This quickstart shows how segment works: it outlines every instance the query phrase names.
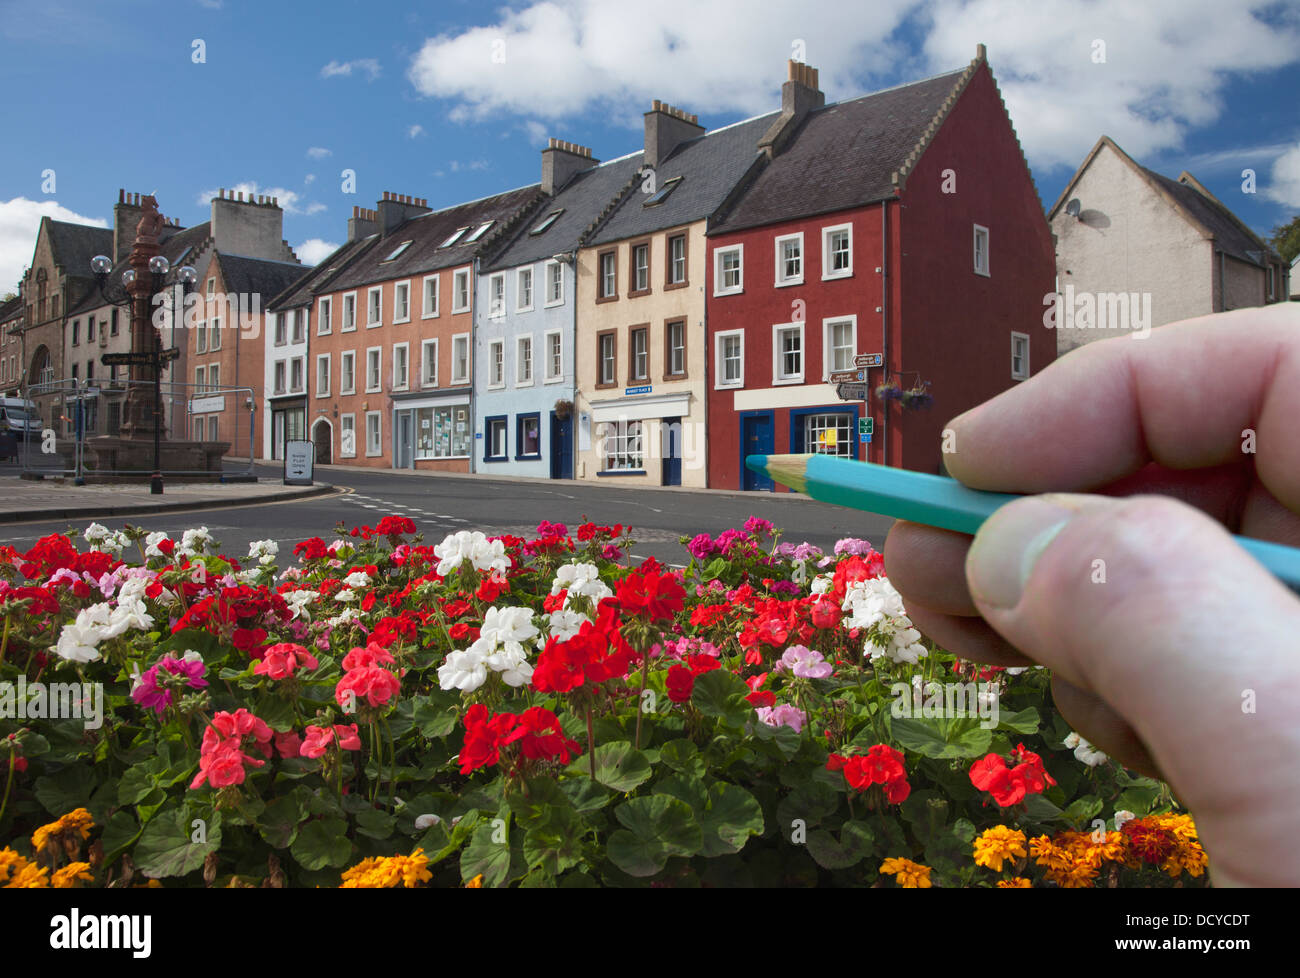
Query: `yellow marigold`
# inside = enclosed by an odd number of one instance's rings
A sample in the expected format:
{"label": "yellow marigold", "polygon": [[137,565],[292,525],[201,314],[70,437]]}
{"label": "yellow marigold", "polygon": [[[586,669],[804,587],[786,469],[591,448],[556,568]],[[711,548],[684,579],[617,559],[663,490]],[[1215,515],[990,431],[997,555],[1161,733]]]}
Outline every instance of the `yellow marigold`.
{"label": "yellow marigold", "polygon": [[465,888],[483,888],[484,874],[478,874],[465,884]]}
{"label": "yellow marigold", "polygon": [[880,867],[880,872],[895,875],[896,884],[902,888],[928,888],[932,886],[930,879],[931,868],[914,862],[905,858],[887,858]]}
{"label": "yellow marigold", "polygon": [[28,861],[18,853],[8,847],[0,849],[0,884],[6,883],[12,874],[26,866]]}
{"label": "yellow marigold", "polygon": [[974,840],[974,860],[977,865],[988,867],[996,872],[1002,872],[1003,862],[1027,856],[1025,847],[1026,837],[1023,832],[1001,825],[987,830]]}
{"label": "yellow marigold", "polygon": [[1071,868],[1074,863],[1073,857],[1068,850],[1058,845],[1045,834],[1030,840],[1030,852],[1039,866],[1049,870],[1065,871]]}
{"label": "yellow marigold", "polygon": [[418,847],[410,856],[368,857],[356,866],[342,873],[343,882],[339,888],[392,888],[401,885],[411,889],[432,879],[432,874],[428,869],[428,859]]}
{"label": "yellow marigold", "polygon": [[150,878],[146,883],[140,884],[136,884],[131,888],[163,888],[163,885],[159,879]]}
{"label": "yellow marigold", "polygon": [[86,862],[74,862],[54,872],[51,884],[52,888],[74,888],[77,880],[93,882],[93,876],[89,871],[91,866]]}
{"label": "yellow marigold", "polygon": [[1028,878],[1022,877],[1013,877],[1010,879],[1005,879],[997,881],[996,888],[1032,888],[1032,883]]}
{"label": "yellow marigold", "polygon": [[3,888],[49,888],[48,868],[23,859],[22,865],[18,866]]}
{"label": "yellow marigold", "polygon": [[32,837],[32,845],[37,854],[43,853],[53,839],[74,832],[79,832],[83,840],[89,837],[90,831],[94,825],[93,818],[86,808],[78,808],[53,822],[38,828]]}

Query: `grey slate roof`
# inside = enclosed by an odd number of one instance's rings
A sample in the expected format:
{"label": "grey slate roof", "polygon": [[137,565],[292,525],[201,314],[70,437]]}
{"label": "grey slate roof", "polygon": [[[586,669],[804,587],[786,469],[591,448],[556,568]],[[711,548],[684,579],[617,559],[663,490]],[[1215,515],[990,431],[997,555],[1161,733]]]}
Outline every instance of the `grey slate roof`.
{"label": "grey slate roof", "polygon": [[[539,203],[547,199],[541,192],[540,183],[528,186],[413,218],[396,227],[373,247],[357,252],[328,287],[332,290],[353,288],[469,263],[478,255],[492,248],[501,236],[513,231],[515,222],[531,213]],[[482,238],[469,244],[458,243],[446,248],[438,246],[460,227],[469,227],[465,237],[486,221],[495,222]],[[399,257],[388,263],[383,260],[408,238],[412,243]]]}
{"label": "grey slate roof", "polygon": [[111,254],[113,249],[113,230],[68,222],[49,220],[49,235],[54,265],[62,266],[64,274],[84,278],[94,278],[90,266],[91,259],[100,254]]}
{"label": "grey slate roof", "polygon": [[381,245],[380,236],[376,234],[368,237],[346,242],[314,267],[303,266],[306,273],[264,306],[269,311],[280,311],[310,305],[316,292],[332,291],[332,280],[345,271],[349,262],[365,252]]}
{"label": "grey slate roof", "polygon": [[[210,222],[204,222],[189,228],[177,230],[169,228],[166,237],[160,242],[160,251],[174,267],[185,264],[194,264],[210,236]],[[66,311],[65,316],[75,316],[101,307],[106,304],[98,289],[92,287],[86,297],[73,308]],[[120,285],[123,273],[130,265],[128,260],[123,260],[114,266],[107,279],[108,284]],[[110,229],[107,247],[94,254],[109,254],[113,251]],[[91,278],[88,258],[85,277]]]}
{"label": "grey slate roof", "polygon": [[[576,174],[551,198],[544,203],[529,220],[521,222],[514,236],[504,242],[502,247],[484,267],[486,271],[513,267],[574,250],[579,246],[581,237],[633,178],[642,165],[644,151],[638,151],[628,156],[605,162]],[[545,231],[537,235],[530,235],[531,229],[552,212],[560,209],[564,211]]]}
{"label": "grey slate roof", "polygon": [[258,259],[219,253],[218,260],[227,292],[260,295],[263,305],[297,282],[310,271],[310,267],[297,263]]}
{"label": "grey slate roof", "polygon": [[1280,261],[1280,257],[1264,242],[1259,239],[1229,210],[1218,202],[1207,197],[1193,187],[1162,175],[1144,167],[1143,171],[1163,189],[1205,229],[1214,235],[1217,245],[1228,255],[1261,267],[1265,265],[1265,257]]}
{"label": "grey slate roof", "polygon": [[786,220],[848,209],[893,196],[892,173],[900,168],[967,69],[963,68],[924,80],[826,106],[811,112],[782,152],[771,161],[736,202],[710,229],[710,233],[731,232]]}
{"label": "grey slate roof", "polygon": [[656,170],[656,188],[661,189],[671,178],[682,177],[682,181],[662,203],[651,207],[644,206],[647,195],[641,194],[639,185],[626,195],[617,208],[583,245],[590,246],[631,238],[704,219],[714,213],[758,159],[758,141],[780,114],[773,112],[705,133],[680,144]]}

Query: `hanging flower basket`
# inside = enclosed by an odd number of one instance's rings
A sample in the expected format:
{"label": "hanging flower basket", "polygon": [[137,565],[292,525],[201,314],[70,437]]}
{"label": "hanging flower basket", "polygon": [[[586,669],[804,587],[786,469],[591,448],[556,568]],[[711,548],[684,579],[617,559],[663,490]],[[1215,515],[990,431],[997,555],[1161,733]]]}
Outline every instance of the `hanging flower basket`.
{"label": "hanging flower basket", "polygon": [[932,406],[933,398],[928,389],[928,384],[911,388],[900,393],[899,400],[904,408],[923,409]]}
{"label": "hanging flower basket", "polygon": [[557,419],[561,421],[566,420],[571,416],[573,405],[572,401],[561,399],[556,402],[553,409]]}
{"label": "hanging flower basket", "polygon": [[896,384],[886,383],[877,386],[875,390],[876,395],[879,401],[886,404],[892,400],[899,399],[904,391]]}

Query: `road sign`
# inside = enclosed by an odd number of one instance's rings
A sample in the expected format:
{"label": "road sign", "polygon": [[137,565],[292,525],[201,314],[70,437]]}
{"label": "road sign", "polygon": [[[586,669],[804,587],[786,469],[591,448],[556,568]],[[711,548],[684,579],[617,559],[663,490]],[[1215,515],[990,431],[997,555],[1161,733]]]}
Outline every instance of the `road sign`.
{"label": "road sign", "polygon": [[180,356],[180,352],[179,348],[169,348],[159,352],[159,360],[164,363],[166,363],[176,359]]}
{"label": "road sign", "polygon": [[865,381],[865,375],[863,371],[855,370],[839,371],[831,373],[829,377],[829,382],[833,384],[854,383],[860,383]]}
{"label": "road sign", "polygon": [[874,418],[869,416],[868,417],[860,418],[858,422],[858,426],[859,434],[869,436],[873,434],[874,428]]}
{"label": "road sign", "polygon": [[854,361],[856,367],[861,368],[879,367],[882,366],[883,360],[882,354],[857,354]]}
{"label": "road sign", "polygon": [[101,356],[101,364],[108,366],[133,366],[137,365],[144,366],[150,365],[153,361],[153,354],[141,353],[109,353]]}
{"label": "road sign", "polygon": [[867,394],[867,385],[856,383],[843,383],[838,385],[837,390],[837,394],[841,400],[850,401],[865,401]]}

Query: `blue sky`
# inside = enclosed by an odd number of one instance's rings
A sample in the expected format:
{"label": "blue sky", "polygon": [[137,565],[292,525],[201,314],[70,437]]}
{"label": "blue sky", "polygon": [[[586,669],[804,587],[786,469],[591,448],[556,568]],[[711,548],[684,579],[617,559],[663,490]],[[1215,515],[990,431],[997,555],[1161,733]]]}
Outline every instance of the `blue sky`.
{"label": "blue sky", "polygon": [[[0,157],[0,292],[7,292],[29,261],[39,216],[110,223],[118,188],[157,194],[163,213],[188,225],[207,219],[207,197],[221,186],[276,194],[285,208],[285,236],[307,261],[344,239],[352,205],[372,206],[385,190],[421,196],[440,207],[534,182],[547,135],[579,142],[606,160],[641,147],[641,115],[657,97],[694,113],[711,129],[777,107],[787,59],[796,53],[821,70],[822,87],[833,101],[964,66],[984,41],[1045,205],[1051,204],[1100,133],[1108,134],[1141,163],[1172,176],[1187,168],[1261,234],[1300,212],[1300,5],[1212,0],[1107,0],[1085,3],[961,0],[785,3],[774,0],[664,0],[648,5],[602,0],[527,0],[509,5],[457,2],[406,4],[377,0],[262,0],[0,0],[0,85],[7,94],[7,149]],[[1256,193],[1243,193],[1242,169],[1256,171]],[[355,170],[357,193],[344,193],[341,173]]]}

